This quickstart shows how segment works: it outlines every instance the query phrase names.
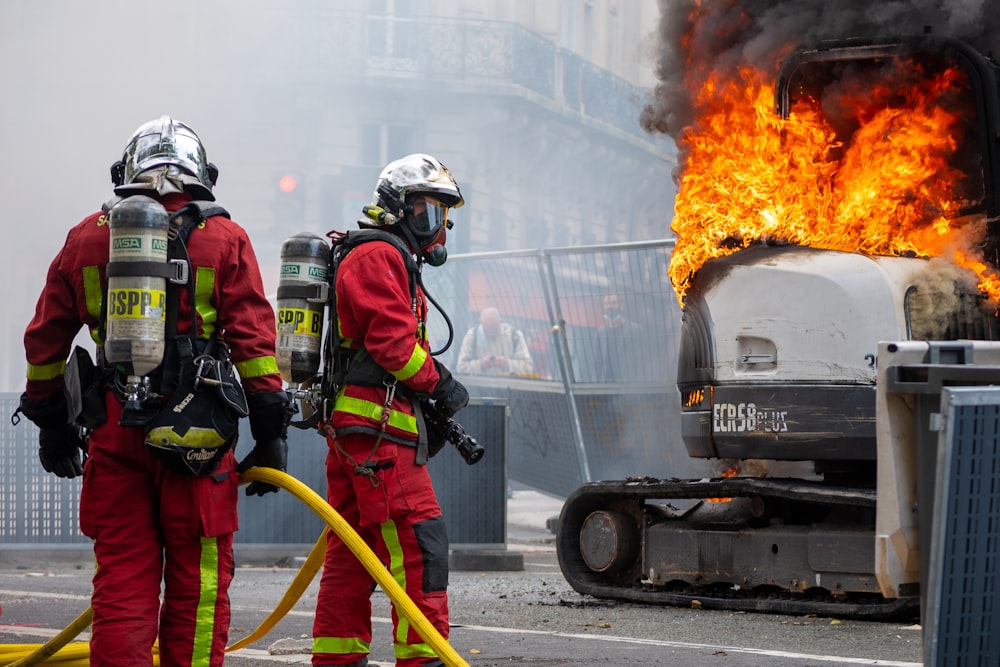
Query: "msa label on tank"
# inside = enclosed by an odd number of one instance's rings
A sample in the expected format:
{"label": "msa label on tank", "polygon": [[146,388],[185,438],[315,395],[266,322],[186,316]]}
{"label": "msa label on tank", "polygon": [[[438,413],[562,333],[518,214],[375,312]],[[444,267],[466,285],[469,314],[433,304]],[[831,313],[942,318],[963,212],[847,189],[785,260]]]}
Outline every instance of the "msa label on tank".
{"label": "msa label on tank", "polygon": [[758,408],[755,403],[714,403],[713,408],[713,433],[776,433],[787,432],[788,428],[786,419],[787,411],[781,410],[771,410]]}
{"label": "msa label on tank", "polygon": [[277,313],[279,332],[319,337],[322,331],[323,323],[323,313],[305,309],[289,308],[280,308]]}
{"label": "msa label on tank", "polygon": [[146,235],[136,236],[117,236],[112,239],[111,250],[120,257],[123,256],[129,257],[135,255],[142,255],[144,250],[148,248],[150,252],[144,254],[166,254],[168,249],[167,240]]}
{"label": "msa label on tank", "polygon": [[108,318],[131,318],[165,320],[165,292],[157,290],[133,289],[109,289]]}
{"label": "msa label on tank", "polygon": [[304,280],[315,281],[322,281],[326,280],[327,274],[327,267],[318,265],[305,263],[285,263],[280,265],[280,276],[284,278],[300,278]]}

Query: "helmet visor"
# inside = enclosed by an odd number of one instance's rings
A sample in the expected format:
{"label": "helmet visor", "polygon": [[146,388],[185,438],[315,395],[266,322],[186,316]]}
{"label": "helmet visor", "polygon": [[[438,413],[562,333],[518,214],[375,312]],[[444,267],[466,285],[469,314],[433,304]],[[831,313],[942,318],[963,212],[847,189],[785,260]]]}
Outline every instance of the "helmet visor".
{"label": "helmet visor", "polygon": [[426,197],[421,197],[414,200],[411,226],[414,233],[419,237],[425,238],[436,234],[441,228],[447,224],[449,207],[434,198]]}

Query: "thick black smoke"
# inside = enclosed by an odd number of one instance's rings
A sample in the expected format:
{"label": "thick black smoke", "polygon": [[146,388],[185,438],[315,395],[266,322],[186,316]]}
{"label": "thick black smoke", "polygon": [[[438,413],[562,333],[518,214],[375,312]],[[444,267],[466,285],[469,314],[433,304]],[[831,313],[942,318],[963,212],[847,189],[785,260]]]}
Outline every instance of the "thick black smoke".
{"label": "thick black smoke", "polygon": [[797,46],[810,45],[822,40],[852,37],[885,37],[923,33],[928,28],[936,34],[964,39],[984,53],[1000,48],[1000,16],[994,0],[771,0],[659,0],[661,16],[658,32],[657,84],[653,98],[643,110],[640,120],[646,131],[663,133],[675,139],[693,121],[693,97],[712,73],[732,71],[743,64],[764,72],[776,72],[781,58]]}

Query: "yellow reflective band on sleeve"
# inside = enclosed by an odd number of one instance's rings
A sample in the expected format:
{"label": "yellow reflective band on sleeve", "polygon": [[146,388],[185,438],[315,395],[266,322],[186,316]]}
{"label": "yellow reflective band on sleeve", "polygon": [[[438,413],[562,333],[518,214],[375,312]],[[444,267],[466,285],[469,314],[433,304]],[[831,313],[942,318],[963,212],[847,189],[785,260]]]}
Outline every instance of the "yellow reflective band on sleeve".
{"label": "yellow reflective band on sleeve", "polygon": [[[335,403],[335,410],[360,416],[380,422],[382,414],[383,406],[374,402],[346,396],[341,393],[337,397]],[[415,416],[395,410],[390,410],[388,424],[397,429],[416,435],[418,431]]]}
{"label": "yellow reflective band on sleeve", "polygon": [[427,357],[427,353],[419,343],[415,341],[414,350],[408,362],[400,370],[390,371],[392,375],[401,381],[405,381],[415,375],[423,366]]}
{"label": "yellow reflective band on sleeve", "polygon": [[315,637],[313,641],[312,653],[339,654],[369,653],[370,649],[370,644],[358,638]]}
{"label": "yellow reflective band on sleeve", "polygon": [[218,543],[216,537],[201,537],[201,543],[202,549],[200,563],[200,593],[196,613],[194,639],[191,660],[192,665],[209,665],[214,637],[216,604],[219,596],[219,582],[218,578],[219,560]]}
{"label": "yellow reflective band on sleeve", "polygon": [[[95,266],[87,266],[82,268],[84,296],[88,314],[96,321],[100,322],[104,293],[99,268]],[[91,339],[99,345],[103,344],[100,334],[100,326],[92,326],[90,330]]]}
{"label": "yellow reflective band on sleeve", "polygon": [[238,373],[242,379],[254,378],[270,374],[276,374],[280,372],[274,356],[264,356],[235,363]]}
{"label": "yellow reflective band on sleeve", "polygon": [[39,381],[51,380],[58,377],[63,374],[66,363],[64,360],[50,364],[38,365],[28,364],[26,376],[28,380]]}
{"label": "yellow reflective band on sleeve", "polygon": [[215,283],[215,270],[210,267],[198,267],[195,274],[195,307],[201,318],[202,338],[208,339],[214,331],[217,318],[217,312],[211,302]]}

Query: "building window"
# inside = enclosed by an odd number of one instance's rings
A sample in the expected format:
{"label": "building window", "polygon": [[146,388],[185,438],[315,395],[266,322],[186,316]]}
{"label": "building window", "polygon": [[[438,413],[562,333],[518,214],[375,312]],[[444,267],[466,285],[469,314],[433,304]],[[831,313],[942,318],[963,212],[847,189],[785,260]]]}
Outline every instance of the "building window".
{"label": "building window", "polygon": [[418,55],[417,42],[419,31],[414,29],[413,19],[415,0],[369,0],[369,11],[367,20],[368,30],[368,55],[372,57],[387,58],[413,58]]}
{"label": "building window", "polygon": [[361,156],[362,164],[383,166],[389,162],[414,152],[416,143],[416,129],[413,125],[395,124],[364,124],[362,128],[362,137]]}
{"label": "building window", "polygon": [[561,33],[560,37],[562,47],[570,51],[575,51],[577,46],[577,28],[576,24],[577,16],[577,6],[578,0],[562,0],[561,7]]}
{"label": "building window", "polygon": [[610,9],[609,14],[609,25],[607,33],[607,61],[606,65],[609,70],[616,73],[620,73],[620,22],[619,9],[617,4],[613,4]]}
{"label": "building window", "polygon": [[583,45],[581,54],[587,61],[593,61],[593,44],[594,22],[594,8],[592,0],[584,3],[583,12],[583,27],[582,31]]}

